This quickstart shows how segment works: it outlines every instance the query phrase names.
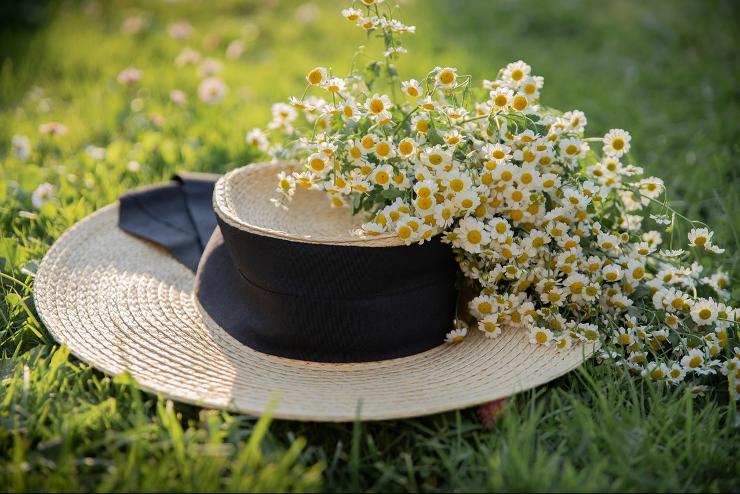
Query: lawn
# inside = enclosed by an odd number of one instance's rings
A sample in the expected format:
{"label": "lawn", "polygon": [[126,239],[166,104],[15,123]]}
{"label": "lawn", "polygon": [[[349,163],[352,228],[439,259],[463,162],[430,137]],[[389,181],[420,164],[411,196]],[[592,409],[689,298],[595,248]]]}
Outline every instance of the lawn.
{"label": "lawn", "polygon": [[[56,345],[38,319],[32,302],[33,275],[44,253],[66,228],[134,186],[166,180],[178,169],[223,172],[261,157],[245,143],[245,132],[268,122],[270,104],[301,93],[308,68],[330,64],[340,73],[349,69],[354,47],[364,42],[362,34],[338,15],[340,2],[320,1],[305,3],[271,0],[148,2],[29,2],[0,24],[0,491],[150,491],[169,490],[424,491],[543,490],[580,491],[740,491],[740,417],[721,377],[703,387],[668,387],[631,377],[625,370],[591,362],[552,383],[510,399],[501,417],[489,428],[472,409],[410,420],[332,425],[273,421],[178,404],[141,392],[127,376],[109,377],[83,364]],[[673,208],[711,225],[735,287],[740,273],[740,165],[740,4],[732,1],[618,1],[402,0],[401,19],[418,27],[400,67],[402,78],[420,77],[435,66],[453,65],[481,82],[510,61],[524,59],[545,79],[543,98],[548,106],[585,111],[592,136],[617,126],[633,133],[633,155],[646,170],[665,179]],[[198,102],[199,69],[174,63],[186,45],[221,62],[229,93],[219,105]],[[137,89],[122,87],[115,79],[126,66],[141,69],[143,77]],[[38,208],[31,194],[44,181],[55,185],[54,199]],[[29,136],[31,148],[29,157],[17,157],[10,143],[15,135]],[[187,39],[174,39],[168,31],[176,21],[189,21],[193,31]],[[39,125],[52,121],[64,123],[68,132],[58,136],[41,135]],[[182,108],[169,101],[171,89],[183,90],[189,102]]]}

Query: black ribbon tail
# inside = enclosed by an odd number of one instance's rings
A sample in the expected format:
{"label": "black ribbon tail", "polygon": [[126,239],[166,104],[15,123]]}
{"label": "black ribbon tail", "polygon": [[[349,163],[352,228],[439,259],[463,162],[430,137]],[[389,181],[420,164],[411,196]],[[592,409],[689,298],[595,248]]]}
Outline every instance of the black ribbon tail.
{"label": "black ribbon tail", "polygon": [[119,227],[128,233],[155,243],[165,248],[180,262],[195,272],[206,244],[216,225],[216,220],[212,205],[212,195],[217,176],[204,174],[180,174],[165,184],[138,189],[122,195],[119,200]]}

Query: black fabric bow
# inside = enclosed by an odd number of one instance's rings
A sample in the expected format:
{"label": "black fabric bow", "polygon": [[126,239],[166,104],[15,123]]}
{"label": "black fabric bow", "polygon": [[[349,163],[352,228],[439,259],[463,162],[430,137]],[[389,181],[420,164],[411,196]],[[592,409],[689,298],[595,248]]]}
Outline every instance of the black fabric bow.
{"label": "black fabric bow", "polygon": [[194,272],[197,270],[201,255],[216,226],[216,219],[212,206],[212,199],[215,183],[219,176],[214,174],[182,173],[175,176],[170,182],[140,189],[124,194],[119,199],[119,227],[129,233],[161,245],[171,252],[174,257]]}

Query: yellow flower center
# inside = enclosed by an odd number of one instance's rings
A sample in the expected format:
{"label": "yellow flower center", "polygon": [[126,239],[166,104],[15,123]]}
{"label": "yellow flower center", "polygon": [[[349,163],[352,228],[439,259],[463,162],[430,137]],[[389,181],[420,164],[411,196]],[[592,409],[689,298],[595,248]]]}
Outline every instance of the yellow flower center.
{"label": "yellow flower center", "polygon": [[400,153],[404,155],[408,155],[412,153],[414,148],[413,144],[408,141],[404,141],[399,144],[399,149]]}
{"label": "yellow flower center", "polygon": [[375,176],[375,180],[378,184],[383,185],[387,184],[389,182],[390,178],[389,174],[385,171],[378,171]]}
{"label": "yellow flower center", "polygon": [[441,155],[436,153],[434,153],[429,155],[429,162],[434,165],[438,165],[442,163],[443,159]]}
{"label": "yellow flower center", "polygon": [[381,113],[385,109],[385,105],[381,99],[376,98],[376,99],[371,100],[369,107],[370,111],[375,114]]}
{"label": "yellow flower center", "polygon": [[420,120],[416,122],[416,130],[419,132],[423,133],[427,133],[429,129],[429,125],[428,121],[424,120]]}
{"label": "yellow flower center", "polygon": [[536,333],[535,338],[538,344],[539,344],[543,345],[547,343],[548,339],[548,337],[546,333],[542,331],[540,331]]}
{"label": "yellow flower center", "polygon": [[496,324],[489,321],[488,321],[484,323],[484,330],[490,333],[494,332],[497,330],[497,326]]}
{"label": "yellow flower center", "polygon": [[454,72],[450,70],[442,70],[439,75],[439,79],[443,84],[447,85],[451,85],[455,81],[456,77]]}
{"label": "yellow flower center", "polygon": [[382,157],[389,155],[391,151],[391,149],[390,145],[386,142],[381,142],[381,143],[377,145],[375,151],[379,156],[384,156]]}
{"label": "yellow flower center", "polygon": [[511,76],[512,80],[515,81],[520,81],[524,76],[524,72],[520,69],[516,69],[512,71]]}
{"label": "yellow flower center", "polygon": [[375,144],[375,140],[373,136],[369,135],[367,135],[362,138],[361,143],[366,149],[372,148]]}
{"label": "yellow flower center", "polygon": [[712,315],[712,310],[708,308],[704,308],[700,310],[698,314],[701,319],[704,320],[710,319]]}
{"label": "yellow flower center", "polygon": [[522,111],[527,108],[528,104],[527,98],[521,95],[518,95],[514,98],[513,103],[513,107],[518,111]]}
{"label": "yellow flower center", "polygon": [[426,210],[432,207],[433,203],[433,201],[431,197],[419,197],[417,201],[417,204],[420,209],[425,210]]}
{"label": "yellow flower center", "polygon": [[612,148],[618,151],[623,149],[625,145],[624,139],[620,138],[615,138],[612,142]]}
{"label": "yellow flower center", "polygon": [[689,362],[689,367],[693,368],[697,368],[701,365],[703,360],[701,356],[694,356]]}
{"label": "yellow flower center", "polygon": [[508,102],[508,98],[504,95],[497,95],[494,100],[494,104],[498,107],[505,107]]}
{"label": "yellow flower center", "polygon": [[661,369],[656,367],[650,373],[651,378],[658,380],[663,378],[664,377],[664,373]]}
{"label": "yellow flower center", "polygon": [[476,230],[470,230],[467,235],[467,239],[470,243],[475,244],[477,244],[481,242],[482,238],[482,236],[480,232]]}
{"label": "yellow flower center", "polygon": [[309,82],[314,85],[318,84],[322,82],[323,76],[322,72],[318,69],[313,69],[315,70],[310,71],[308,75]]}
{"label": "yellow flower center", "polygon": [[325,166],[325,161],[319,158],[315,158],[310,161],[310,166],[314,171],[319,172],[323,170]]}
{"label": "yellow flower center", "polygon": [[408,226],[404,225],[402,225],[398,230],[398,234],[400,238],[404,239],[404,240],[410,237],[412,233],[412,231]]}

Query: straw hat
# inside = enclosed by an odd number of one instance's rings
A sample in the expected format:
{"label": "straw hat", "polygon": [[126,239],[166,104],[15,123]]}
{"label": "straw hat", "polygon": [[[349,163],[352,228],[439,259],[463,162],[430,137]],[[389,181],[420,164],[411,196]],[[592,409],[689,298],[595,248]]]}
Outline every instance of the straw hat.
{"label": "straw hat", "polygon": [[[49,332],[78,358],[111,375],[129,372],[144,389],[175,400],[259,415],[272,404],[275,418],[318,421],[382,420],[417,416],[467,407],[505,397],[555,379],[580,365],[595,349],[578,344],[564,351],[532,345],[525,331],[510,331],[490,340],[475,330],[460,344],[443,344],[414,355],[371,362],[323,363],[271,355],[256,350],[234,338],[203,311],[194,294],[195,274],[161,247],[123,232],[118,226],[119,203],[102,208],[64,233],[48,252],[39,268],[34,291],[36,307]],[[349,232],[358,225],[346,210],[329,208],[322,192],[299,191],[288,212],[269,203],[274,192],[276,172],[287,168],[285,164],[259,164],[236,170],[222,177],[216,185],[213,205],[221,223],[256,235],[306,244],[343,245],[382,248],[399,245],[393,236],[358,238]]]}

